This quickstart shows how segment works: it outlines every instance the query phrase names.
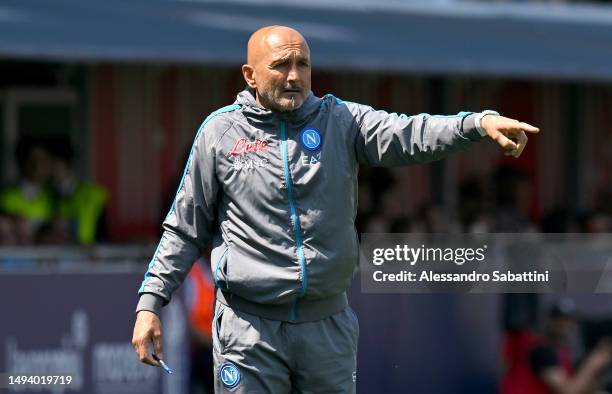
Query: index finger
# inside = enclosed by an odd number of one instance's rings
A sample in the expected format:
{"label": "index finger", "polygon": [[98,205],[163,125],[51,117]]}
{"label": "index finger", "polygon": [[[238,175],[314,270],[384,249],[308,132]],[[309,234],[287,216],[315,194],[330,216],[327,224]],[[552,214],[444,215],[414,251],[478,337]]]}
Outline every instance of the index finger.
{"label": "index finger", "polygon": [[536,127],[524,122],[519,122],[519,126],[523,131],[531,133],[539,133],[540,129]]}

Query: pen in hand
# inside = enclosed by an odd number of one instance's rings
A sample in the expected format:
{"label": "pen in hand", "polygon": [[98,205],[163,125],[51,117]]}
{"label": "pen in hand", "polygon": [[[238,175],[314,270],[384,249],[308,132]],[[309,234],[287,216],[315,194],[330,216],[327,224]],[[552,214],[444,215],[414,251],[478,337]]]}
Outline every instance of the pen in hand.
{"label": "pen in hand", "polygon": [[174,372],[169,368],[167,364],[154,353],[153,352],[152,356],[156,361],[160,363],[161,367],[163,368],[166,373],[171,374]]}

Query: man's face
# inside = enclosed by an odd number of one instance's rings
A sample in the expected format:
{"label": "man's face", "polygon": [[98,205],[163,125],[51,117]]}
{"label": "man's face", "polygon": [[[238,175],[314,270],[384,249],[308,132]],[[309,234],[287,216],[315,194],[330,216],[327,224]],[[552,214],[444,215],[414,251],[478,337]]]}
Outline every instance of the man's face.
{"label": "man's face", "polygon": [[295,110],[301,106],[310,91],[311,83],[310,51],[306,43],[299,34],[289,34],[281,32],[270,34],[262,41],[258,58],[252,65],[252,78],[254,84],[248,83],[257,90],[257,98],[262,106],[281,112]]}

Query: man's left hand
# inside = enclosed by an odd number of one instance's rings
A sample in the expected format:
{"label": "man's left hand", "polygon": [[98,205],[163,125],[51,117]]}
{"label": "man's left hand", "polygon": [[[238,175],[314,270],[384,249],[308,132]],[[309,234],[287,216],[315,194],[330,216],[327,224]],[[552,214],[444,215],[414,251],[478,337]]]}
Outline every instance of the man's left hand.
{"label": "man's left hand", "polygon": [[539,132],[539,128],[533,126],[529,124],[501,116],[493,115],[487,115],[482,118],[481,125],[485,130],[489,136],[501,146],[506,156],[512,156],[516,158],[520,156],[526,145],[528,140],[526,133],[531,133],[535,134]]}

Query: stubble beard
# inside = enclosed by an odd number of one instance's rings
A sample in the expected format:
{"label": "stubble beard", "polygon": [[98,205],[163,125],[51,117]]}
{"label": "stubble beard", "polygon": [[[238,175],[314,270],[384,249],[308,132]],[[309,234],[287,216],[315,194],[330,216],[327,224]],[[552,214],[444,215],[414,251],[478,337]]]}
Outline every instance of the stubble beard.
{"label": "stubble beard", "polygon": [[284,99],[278,100],[280,101],[276,103],[279,108],[280,112],[286,112],[294,110],[298,108],[299,106],[297,102],[295,94],[294,96],[293,94],[289,100]]}
{"label": "stubble beard", "polygon": [[270,91],[264,91],[259,94],[265,103],[269,103],[265,106],[279,112],[286,112],[291,111],[297,109],[301,105],[299,105],[295,95],[293,95],[288,99],[281,97],[278,98],[278,100],[275,100],[274,93]]}
{"label": "stubble beard", "polygon": [[290,101],[289,110],[291,110],[295,109],[296,104],[295,100],[295,96],[292,96]]}

